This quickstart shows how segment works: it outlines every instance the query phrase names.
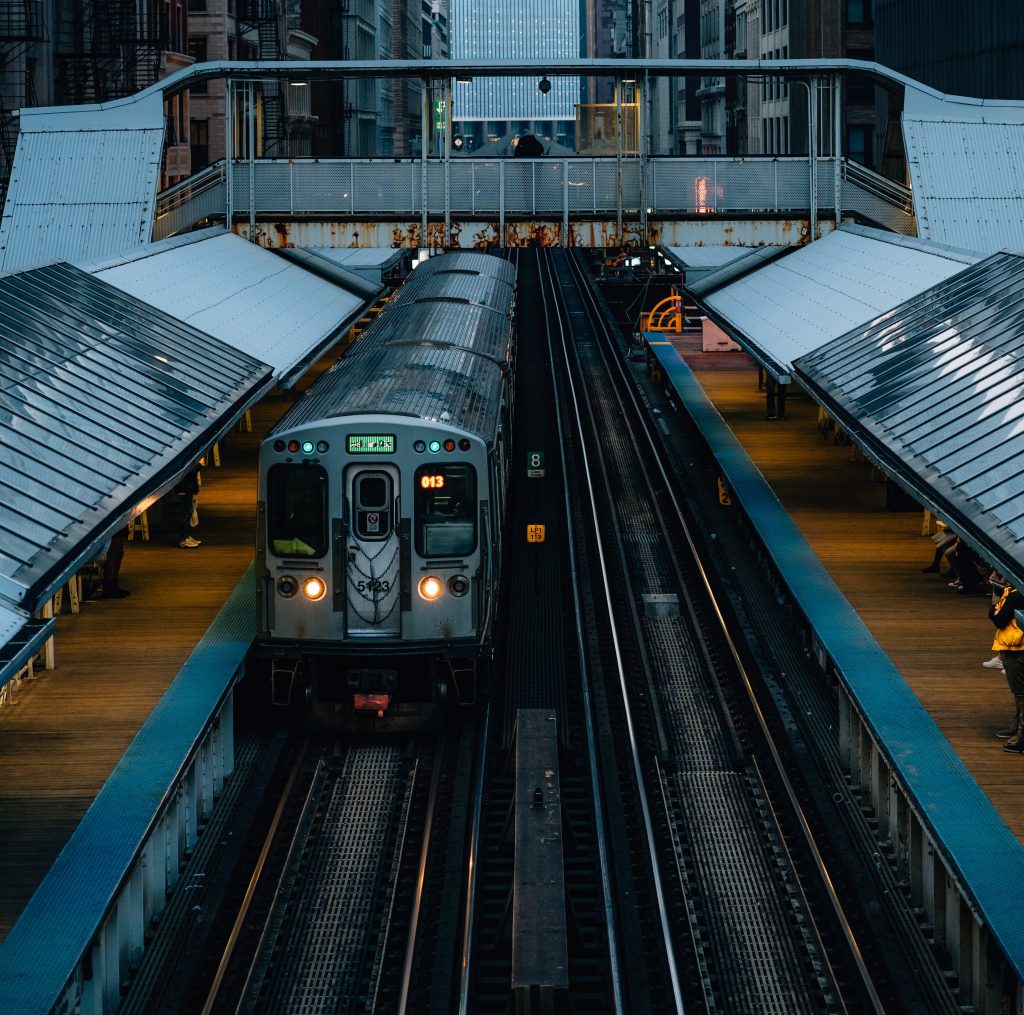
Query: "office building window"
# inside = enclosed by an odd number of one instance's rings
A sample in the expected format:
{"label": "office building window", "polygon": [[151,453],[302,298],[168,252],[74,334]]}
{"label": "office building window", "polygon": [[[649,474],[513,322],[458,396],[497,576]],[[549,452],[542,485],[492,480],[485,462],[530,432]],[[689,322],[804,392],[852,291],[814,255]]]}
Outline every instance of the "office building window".
{"label": "office building window", "polygon": [[871,128],[868,126],[852,125],[847,128],[847,155],[850,160],[870,166],[873,159],[873,148]]}
{"label": "office building window", "polygon": [[874,20],[874,0],[847,0],[846,6],[847,18],[847,23],[853,25],[871,24]]}
{"label": "office building window", "polygon": [[[203,36],[191,36],[188,43],[189,54],[197,64],[207,61],[207,37]],[[191,86],[190,91],[196,95],[208,94],[208,83],[204,80]]]}
{"label": "office building window", "polygon": [[189,125],[192,168],[193,173],[209,165],[208,120],[192,120]]}

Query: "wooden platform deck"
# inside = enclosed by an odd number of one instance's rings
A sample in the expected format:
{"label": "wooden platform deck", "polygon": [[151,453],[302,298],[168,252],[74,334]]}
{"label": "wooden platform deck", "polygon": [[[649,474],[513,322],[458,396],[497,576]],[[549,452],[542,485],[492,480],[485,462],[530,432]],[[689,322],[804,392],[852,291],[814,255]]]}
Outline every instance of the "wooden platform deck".
{"label": "wooden platform deck", "polygon": [[177,519],[170,516],[162,527],[152,526],[149,542],[137,535],[128,543],[119,583],[132,593],[123,600],[87,599],[76,616],[64,611],[58,619],[55,643],[56,669],[41,670],[17,692],[15,703],[0,709],[0,768],[6,775],[0,787],[0,854],[4,859],[4,876],[0,881],[0,939],[5,936],[107,777],[253,559],[258,438],[292,402],[277,394],[253,410],[253,433],[234,432],[221,446],[221,467],[204,467],[199,502],[200,523],[194,533],[203,545],[191,550],[178,548]]}
{"label": "wooden platform deck", "polygon": [[993,656],[987,597],[956,595],[947,585],[952,576],[921,573],[921,568],[931,561],[934,545],[922,532],[922,513],[887,510],[885,481],[851,446],[837,443],[817,426],[817,405],[799,391],[788,397],[786,420],[766,421],[764,393],[757,390],[757,368],[743,352],[700,353],[699,340],[683,339],[675,344],[698,380],[835,580],[1018,839],[1024,842],[1024,758],[1004,752],[993,732],[1012,717],[1012,699],[1002,672],[980,666]]}

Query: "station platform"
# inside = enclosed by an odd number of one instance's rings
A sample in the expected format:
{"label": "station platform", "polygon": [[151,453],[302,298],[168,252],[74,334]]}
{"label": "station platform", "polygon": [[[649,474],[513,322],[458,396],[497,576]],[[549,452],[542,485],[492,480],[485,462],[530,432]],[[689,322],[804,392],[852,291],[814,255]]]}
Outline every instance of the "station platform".
{"label": "station platform", "polygon": [[[14,704],[0,708],[0,761],[6,776],[0,791],[0,846],[7,865],[0,893],[0,941],[11,927],[136,733],[166,690],[251,561],[255,520],[256,457],[260,437],[293,402],[295,395],[276,392],[253,410],[253,432],[235,432],[221,448],[221,466],[203,468],[198,550],[178,549],[174,522],[128,544],[120,581],[133,594],[124,600],[86,599],[79,614],[62,613],[57,620],[56,669],[41,670],[18,691]],[[1019,841],[1024,841],[1024,760],[1004,752],[993,731],[1008,720],[1012,704],[1003,673],[980,666],[993,655],[986,598],[954,595],[946,577],[920,573],[933,554],[933,542],[921,533],[921,511],[888,511],[885,483],[866,461],[819,426],[817,405],[794,390],[788,399],[785,420],[767,421],[755,363],[742,352],[702,352],[699,338],[682,337],[673,344],[835,580]]]}
{"label": "station platform", "polygon": [[988,596],[958,595],[947,584],[954,576],[921,573],[935,551],[933,541],[922,533],[922,510],[896,511],[888,509],[885,477],[831,429],[820,426],[817,404],[798,390],[789,391],[785,419],[766,420],[766,392],[758,390],[758,370],[753,360],[741,351],[703,352],[698,336],[667,336],[837,584],[1018,840],[1024,842],[1024,763],[1020,755],[1004,752],[994,732],[1010,720],[1014,706],[1002,671],[981,667],[991,657],[993,628],[987,617]]}
{"label": "station platform", "polygon": [[0,849],[5,859],[5,875],[0,884],[0,939],[5,937],[94,798],[249,566],[254,548],[257,455],[261,435],[295,400],[276,391],[252,410],[252,432],[236,430],[220,446],[220,467],[208,459],[202,471],[197,549],[178,548],[178,519],[170,512],[161,526],[156,523],[157,511],[150,511],[150,540],[136,531],[126,548],[119,583],[132,594],[123,599],[84,598],[77,615],[69,612],[67,594],[56,626],[54,670],[35,667],[35,675],[16,692],[14,703],[0,708],[0,766],[6,775],[0,788]]}

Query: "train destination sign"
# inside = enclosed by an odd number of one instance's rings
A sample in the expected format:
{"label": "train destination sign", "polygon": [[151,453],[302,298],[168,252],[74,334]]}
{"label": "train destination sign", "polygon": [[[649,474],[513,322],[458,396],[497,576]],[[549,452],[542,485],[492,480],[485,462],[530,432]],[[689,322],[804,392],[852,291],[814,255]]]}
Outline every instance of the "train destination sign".
{"label": "train destination sign", "polygon": [[347,450],[349,454],[394,454],[396,450],[396,439],[394,434],[348,434],[347,439]]}

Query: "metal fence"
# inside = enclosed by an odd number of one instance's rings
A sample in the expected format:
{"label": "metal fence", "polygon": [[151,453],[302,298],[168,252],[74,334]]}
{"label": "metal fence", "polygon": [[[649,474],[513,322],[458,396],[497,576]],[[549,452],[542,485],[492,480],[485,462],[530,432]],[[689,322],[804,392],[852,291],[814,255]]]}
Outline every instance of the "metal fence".
{"label": "metal fence", "polygon": [[[662,158],[645,160],[604,158],[453,160],[308,159],[237,161],[232,164],[231,207],[235,215],[315,216],[319,215],[428,217],[473,216],[546,219],[597,216],[655,217],[684,214],[807,213],[810,207],[809,161],[802,157],[760,158]],[[207,217],[224,215],[228,204],[222,162],[159,196],[153,238],[168,236]],[[854,180],[844,173],[841,192],[843,207],[902,232],[913,232],[913,216],[901,194],[893,195],[860,174]],[[834,209],[835,159],[820,158],[817,163],[817,209]]]}

